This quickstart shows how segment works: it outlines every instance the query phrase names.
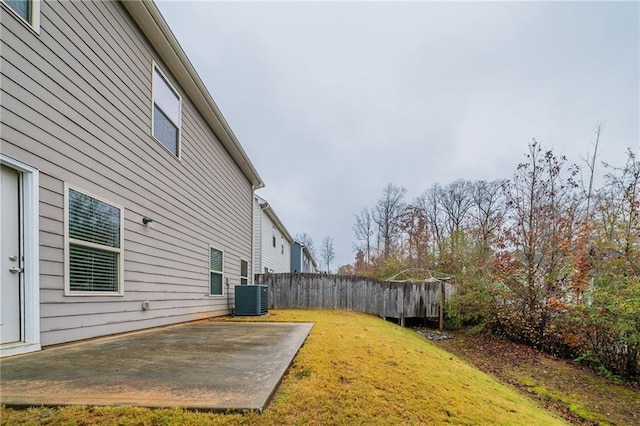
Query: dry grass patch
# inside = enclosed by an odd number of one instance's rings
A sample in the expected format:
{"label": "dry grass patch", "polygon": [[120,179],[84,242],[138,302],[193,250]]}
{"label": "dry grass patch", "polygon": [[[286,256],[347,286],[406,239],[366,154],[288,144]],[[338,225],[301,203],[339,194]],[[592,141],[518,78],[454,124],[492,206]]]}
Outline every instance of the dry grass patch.
{"label": "dry grass patch", "polygon": [[617,383],[605,377],[600,376],[574,362],[558,359],[529,347],[497,339],[487,335],[468,335],[463,332],[458,332],[453,339],[438,341],[437,345],[467,360],[483,370],[535,397],[543,404],[561,414],[575,424],[592,425],[640,425],[640,388],[631,384]]}
{"label": "dry grass patch", "polygon": [[[121,407],[97,407],[35,408],[27,410],[13,410],[2,407],[2,424],[119,424],[123,425],[192,424],[256,424],[267,425],[296,424],[341,425],[364,424],[448,424],[481,425],[564,424],[561,419],[538,407],[529,399],[458,358],[440,349],[412,331],[368,315],[342,311],[275,310],[267,317],[240,319],[247,321],[314,322],[314,327],[294,361],[273,401],[264,413],[226,414],[198,413],[175,409],[170,410]],[[225,318],[217,320],[239,320]]]}

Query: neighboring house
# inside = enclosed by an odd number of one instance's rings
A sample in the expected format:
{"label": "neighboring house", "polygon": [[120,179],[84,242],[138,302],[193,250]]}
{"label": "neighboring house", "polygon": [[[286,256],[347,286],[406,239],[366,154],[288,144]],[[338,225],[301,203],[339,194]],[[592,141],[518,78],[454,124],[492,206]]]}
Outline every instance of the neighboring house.
{"label": "neighboring house", "polygon": [[254,198],[254,256],[253,260],[254,270],[254,274],[267,273],[282,273],[290,271],[291,253],[291,244],[293,240],[291,236],[271,206],[262,198],[256,195]]}
{"label": "neighboring house", "polygon": [[291,267],[290,272],[295,273],[318,273],[319,271],[315,260],[309,251],[307,246],[298,241],[294,241],[291,246]]}
{"label": "neighboring house", "polygon": [[44,346],[227,314],[233,297],[233,284],[250,278],[252,253],[252,211],[254,190],[263,186],[262,180],[154,4],[147,1],[112,1],[70,2],[25,0],[0,0],[1,104],[1,258],[1,356],[37,350]]}

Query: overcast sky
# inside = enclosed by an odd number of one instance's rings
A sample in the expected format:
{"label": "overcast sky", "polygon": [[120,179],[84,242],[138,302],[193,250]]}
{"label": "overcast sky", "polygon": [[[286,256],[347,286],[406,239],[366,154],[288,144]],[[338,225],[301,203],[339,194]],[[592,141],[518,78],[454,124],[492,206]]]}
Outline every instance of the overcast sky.
{"label": "overcast sky", "polygon": [[590,150],[596,122],[606,120],[600,160],[622,165],[627,147],[638,153],[640,141],[640,3],[550,2],[196,2],[160,0],[157,5],[266,184],[258,193],[269,201],[292,235],[308,233],[318,247],[325,236],[333,237],[336,256],[331,269],[354,260],[354,214],[375,204],[387,182],[406,188],[409,202],[436,182],[446,184],[457,179],[488,180],[511,177],[533,137],[579,164]]}

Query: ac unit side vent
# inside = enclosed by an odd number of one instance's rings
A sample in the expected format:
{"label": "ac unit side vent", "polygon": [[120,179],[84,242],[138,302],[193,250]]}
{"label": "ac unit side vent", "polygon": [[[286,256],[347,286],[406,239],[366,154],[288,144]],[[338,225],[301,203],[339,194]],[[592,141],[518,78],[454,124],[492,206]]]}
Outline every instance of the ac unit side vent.
{"label": "ac unit side vent", "polygon": [[264,285],[235,285],[235,316],[255,316],[266,315],[268,312],[268,286]]}

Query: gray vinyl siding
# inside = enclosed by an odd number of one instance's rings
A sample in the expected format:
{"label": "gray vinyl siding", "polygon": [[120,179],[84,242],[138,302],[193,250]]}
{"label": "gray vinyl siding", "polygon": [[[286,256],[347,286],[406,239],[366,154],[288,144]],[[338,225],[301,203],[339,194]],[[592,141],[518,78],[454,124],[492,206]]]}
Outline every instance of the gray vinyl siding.
{"label": "gray vinyl siding", "polygon": [[291,245],[291,272],[306,273],[313,273],[317,272],[314,268],[311,259],[307,254],[303,246],[298,242],[294,241]]}
{"label": "gray vinyl siding", "polygon": [[253,269],[253,274],[260,274],[264,273],[264,269],[262,265],[262,222],[263,212],[259,201],[257,197],[254,197],[254,219],[253,242],[254,246]]}
{"label": "gray vinyl siding", "polygon": [[[278,216],[275,213],[265,200],[257,195],[254,198],[254,274],[261,274],[268,270],[277,273],[290,272],[291,268],[291,243],[290,236],[280,221],[273,218]],[[273,246],[274,229],[276,238],[276,247]],[[284,250],[282,250],[282,244],[284,241]],[[263,206],[269,206],[264,209]]]}
{"label": "gray vinyl siding", "polygon": [[[2,68],[0,72],[2,153],[40,170],[40,260],[41,344],[47,345],[203,318],[228,313],[226,289],[223,297],[209,296],[209,245],[224,251],[224,275],[231,283],[240,282],[240,259],[251,259],[251,222],[253,195],[251,184],[213,133],[119,2],[45,2],[41,4],[40,36],[33,33],[2,7],[0,23]],[[64,187],[65,183],[124,207],[124,296],[64,296]],[[151,137],[151,81],[153,60],[158,64],[182,97],[181,158],[177,159]],[[154,219],[153,229],[145,228],[141,222],[143,215]],[[143,312],[140,304],[147,299],[152,309]]]}
{"label": "gray vinyl siding", "polygon": [[[285,249],[283,254],[281,250],[281,243],[283,235],[266,213],[262,210],[262,252],[261,256],[262,264],[262,269],[267,268],[277,273],[281,273],[290,271],[290,250],[289,246],[290,242],[285,239],[284,241]],[[275,227],[276,247],[273,246],[273,231]]]}

